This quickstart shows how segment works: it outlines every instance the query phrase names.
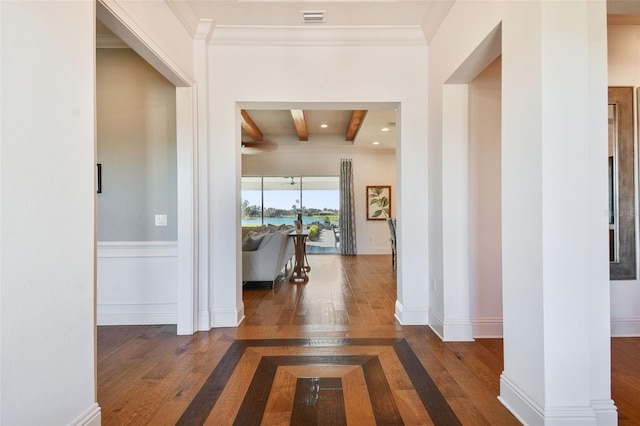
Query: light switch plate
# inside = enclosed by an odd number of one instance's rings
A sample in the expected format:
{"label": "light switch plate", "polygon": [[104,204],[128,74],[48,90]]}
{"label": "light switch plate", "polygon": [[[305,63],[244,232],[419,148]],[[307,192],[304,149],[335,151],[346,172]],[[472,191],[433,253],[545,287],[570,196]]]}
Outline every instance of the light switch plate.
{"label": "light switch plate", "polygon": [[167,226],[167,215],[165,214],[156,214],[155,217],[155,226]]}

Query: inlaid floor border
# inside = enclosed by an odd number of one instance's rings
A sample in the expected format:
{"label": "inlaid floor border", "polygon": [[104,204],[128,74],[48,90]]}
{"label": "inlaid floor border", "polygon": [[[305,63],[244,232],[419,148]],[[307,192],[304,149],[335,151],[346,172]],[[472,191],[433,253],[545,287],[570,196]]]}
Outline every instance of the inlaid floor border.
{"label": "inlaid floor border", "polygon": [[[204,424],[234,372],[246,350],[253,347],[324,347],[359,346],[383,346],[392,347],[413,385],[424,406],[435,425],[450,426],[461,425],[460,421],[415,354],[408,343],[404,338],[307,338],[303,339],[241,339],[235,340],[198,392],[179,420],[177,425],[200,425]],[[378,371],[380,363],[376,356],[364,355],[325,355],[319,356],[293,355],[291,356],[266,356],[262,358],[242,404],[246,409],[241,408],[235,420],[235,424],[260,424],[275,371],[279,365],[305,365],[311,362],[326,365],[361,365],[364,371]],[[369,387],[369,394],[376,419],[388,424],[403,424],[396,407],[387,407],[385,414],[375,411],[393,399],[388,396],[389,388],[385,378],[382,384],[379,377],[384,378],[384,374],[365,374],[374,382]],[[377,416],[391,416],[384,419]]]}

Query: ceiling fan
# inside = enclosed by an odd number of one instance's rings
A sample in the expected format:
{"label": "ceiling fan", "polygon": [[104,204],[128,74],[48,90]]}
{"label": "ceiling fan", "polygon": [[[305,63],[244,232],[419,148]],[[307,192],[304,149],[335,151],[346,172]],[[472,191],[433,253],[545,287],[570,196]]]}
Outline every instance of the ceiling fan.
{"label": "ceiling fan", "polygon": [[268,152],[277,149],[277,145],[263,141],[241,141],[242,154],[254,154]]}
{"label": "ceiling fan", "polygon": [[263,133],[262,132],[251,118],[246,110],[241,110],[241,114],[242,120],[241,125],[243,132],[247,134],[253,141],[241,141],[242,152],[248,154],[256,154],[256,153],[272,151],[277,149],[277,145],[268,143],[264,141]]}

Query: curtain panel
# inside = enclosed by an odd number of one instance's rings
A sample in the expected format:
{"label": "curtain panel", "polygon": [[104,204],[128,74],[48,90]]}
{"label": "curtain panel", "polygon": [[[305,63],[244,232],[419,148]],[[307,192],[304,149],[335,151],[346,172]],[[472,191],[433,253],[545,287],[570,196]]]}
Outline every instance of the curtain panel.
{"label": "curtain panel", "polygon": [[353,168],[351,159],[342,159],[340,171],[340,253],[343,255],[353,255],[357,254],[356,239],[355,216],[354,188],[353,185]]}

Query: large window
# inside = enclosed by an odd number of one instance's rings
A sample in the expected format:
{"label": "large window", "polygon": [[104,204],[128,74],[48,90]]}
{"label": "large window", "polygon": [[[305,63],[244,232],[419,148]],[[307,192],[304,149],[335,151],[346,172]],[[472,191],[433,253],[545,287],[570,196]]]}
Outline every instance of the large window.
{"label": "large window", "polygon": [[296,220],[298,214],[302,214],[303,224],[308,225],[318,222],[327,225],[338,225],[339,219],[339,177],[288,177],[243,177],[241,194],[242,204],[242,225],[247,226],[291,224]]}

